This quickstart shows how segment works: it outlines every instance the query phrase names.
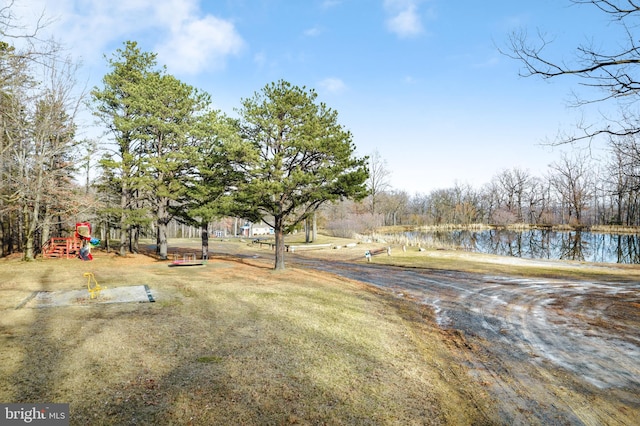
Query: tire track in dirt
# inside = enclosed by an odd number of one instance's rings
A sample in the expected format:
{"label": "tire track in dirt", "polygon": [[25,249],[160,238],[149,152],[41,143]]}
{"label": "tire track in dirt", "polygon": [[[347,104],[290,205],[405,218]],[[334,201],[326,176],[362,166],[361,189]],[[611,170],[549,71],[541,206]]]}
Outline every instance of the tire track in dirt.
{"label": "tire track in dirt", "polygon": [[606,283],[559,280],[524,279],[506,276],[490,276],[468,273],[319,260],[295,256],[295,263],[373,285],[423,302],[433,308],[439,325],[457,339],[462,340],[460,355],[478,381],[485,384],[498,403],[504,423],[515,424],[633,424],[640,414],[640,283]]}

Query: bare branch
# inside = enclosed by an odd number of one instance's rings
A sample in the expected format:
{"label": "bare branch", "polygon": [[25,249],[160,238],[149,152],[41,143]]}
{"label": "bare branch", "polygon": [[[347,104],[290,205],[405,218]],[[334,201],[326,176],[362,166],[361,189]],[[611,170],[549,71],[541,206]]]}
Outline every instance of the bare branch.
{"label": "bare branch", "polygon": [[[510,35],[508,52],[500,52],[524,65],[519,75],[526,77],[536,76],[545,79],[553,79],[564,76],[578,78],[578,86],[590,89],[595,89],[603,95],[596,96],[591,93],[586,97],[573,93],[575,99],[572,106],[579,107],[595,103],[613,101],[622,109],[627,105],[632,105],[640,99],[640,46],[634,33],[635,25],[627,25],[627,21],[640,16],[640,5],[637,0],[569,0],[575,5],[591,5],[609,16],[611,20],[619,24],[623,31],[622,44],[610,51],[603,50],[592,43],[588,45],[577,45],[572,62],[556,59],[548,50],[553,40],[539,31],[533,40],[524,30],[514,32]],[[578,125],[579,134],[562,137],[552,144],[572,143],[583,140],[589,140],[604,135],[615,137],[639,134],[640,130],[637,120],[614,120],[605,117],[604,124],[597,127]],[[622,125],[623,121],[628,124]]]}
{"label": "bare branch", "polygon": [[572,0],[573,3],[578,5],[585,4],[592,4],[604,12],[611,15],[617,20],[621,20],[634,13],[640,11],[640,5],[636,4],[636,2],[632,0],[622,1],[616,2],[608,0]]}
{"label": "bare branch", "polygon": [[23,24],[18,24],[21,18],[14,13],[15,0],[11,0],[4,6],[0,7],[0,36],[6,39],[21,39],[29,41],[34,40],[38,40],[38,34],[43,29],[52,23],[52,19],[47,18],[44,10],[37,16],[35,24],[30,28]]}

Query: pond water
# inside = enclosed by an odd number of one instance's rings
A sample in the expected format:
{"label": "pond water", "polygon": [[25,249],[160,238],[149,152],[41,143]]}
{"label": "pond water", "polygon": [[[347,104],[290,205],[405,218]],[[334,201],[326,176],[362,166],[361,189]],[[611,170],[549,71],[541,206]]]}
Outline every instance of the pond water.
{"label": "pond water", "polygon": [[640,263],[640,235],[632,234],[608,234],[579,231],[564,232],[547,230],[512,231],[508,230],[460,231],[408,232],[403,236],[410,241],[423,242],[431,246],[458,247],[468,251],[525,258],[538,259],[573,260],[592,262],[635,264]]}

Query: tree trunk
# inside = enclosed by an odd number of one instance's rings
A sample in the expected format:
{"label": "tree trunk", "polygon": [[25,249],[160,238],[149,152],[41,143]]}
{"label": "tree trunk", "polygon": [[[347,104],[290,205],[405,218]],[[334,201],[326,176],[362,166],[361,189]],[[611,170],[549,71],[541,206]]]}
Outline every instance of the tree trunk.
{"label": "tree trunk", "polygon": [[9,243],[10,253],[18,252],[22,251],[23,247],[23,237],[25,230],[25,226],[23,218],[21,212],[16,212],[14,217],[13,226],[9,228],[11,231],[11,235]]}
{"label": "tree trunk", "polygon": [[109,242],[110,238],[110,231],[109,220],[106,220],[104,226],[101,230],[101,238],[105,245],[106,252],[109,253],[110,251],[110,246]]}
{"label": "tree trunk", "polygon": [[132,229],[132,243],[130,249],[131,252],[136,254],[139,253],[139,245],[140,231],[140,227],[141,226],[137,225]]}
{"label": "tree trunk", "polygon": [[126,213],[127,201],[128,197],[126,188],[123,186],[121,197],[121,203],[120,232],[120,239],[119,256],[126,256],[127,246],[127,218]]}
{"label": "tree trunk", "polygon": [[312,219],[312,240],[313,242],[317,241],[317,213],[318,212],[314,211]]}
{"label": "tree trunk", "polygon": [[312,242],[311,235],[311,219],[312,218],[309,217],[305,218],[305,243],[309,243]]}
{"label": "tree trunk", "polygon": [[49,204],[45,209],[43,220],[42,230],[41,237],[41,242],[40,247],[42,247],[47,243],[50,238],[50,234],[52,219],[52,215],[50,211]]}
{"label": "tree trunk", "polygon": [[[5,217],[4,215],[0,214],[0,258],[5,256],[5,235],[4,231]],[[0,206],[1,208],[1,204],[0,202]]]}
{"label": "tree trunk", "polygon": [[275,234],[275,263],[274,270],[284,270],[285,268],[284,256],[285,250],[285,245],[283,227],[283,221],[282,217],[275,217],[275,226],[274,230]]}
{"label": "tree trunk", "polygon": [[158,255],[160,254],[160,226],[159,221],[156,227],[156,248],[155,252],[157,256]]}
{"label": "tree trunk", "polygon": [[[32,207],[25,205],[23,211],[23,218],[25,225],[25,246],[23,259],[27,261],[34,259],[35,249],[34,251],[35,245],[36,232],[39,222],[40,198],[40,193],[36,192]],[[41,175],[39,175],[37,180],[38,184],[37,188],[42,188],[41,181],[42,183]]]}
{"label": "tree trunk", "polygon": [[158,225],[157,234],[157,253],[160,259],[166,260],[168,255],[168,230],[170,218],[167,208],[169,201],[165,198],[159,200],[157,211],[157,227]]}
{"label": "tree trunk", "polygon": [[14,229],[17,225],[14,214],[10,212],[6,218],[6,227],[4,233],[4,240],[5,250],[3,251],[3,255],[8,255],[13,253],[13,249]]}
{"label": "tree trunk", "polygon": [[202,253],[202,260],[204,260],[208,259],[209,246],[208,242],[209,238],[208,229],[208,223],[204,223],[201,225]]}
{"label": "tree trunk", "polygon": [[32,216],[32,212],[30,212],[28,207],[24,205],[23,212],[23,218],[25,225],[25,242],[24,249],[23,260],[29,261],[34,259],[34,251],[35,231],[36,223],[37,219]]}
{"label": "tree trunk", "polygon": [[158,221],[158,255],[161,260],[166,260],[168,256],[168,252],[167,229],[167,223],[164,221]]}

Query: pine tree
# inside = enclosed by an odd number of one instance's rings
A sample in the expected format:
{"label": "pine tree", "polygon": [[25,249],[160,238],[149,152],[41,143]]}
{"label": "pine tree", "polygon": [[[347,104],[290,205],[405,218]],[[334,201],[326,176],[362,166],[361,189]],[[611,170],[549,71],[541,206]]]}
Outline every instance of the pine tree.
{"label": "pine tree", "polygon": [[140,149],[140,140],[136,139],[137,127],[136,118],[139,113],[139,89],[149,74],[156,73],[156,54],[143,52],[137,46],[137,42],[127,41],[123,49],[118,49],[111,59],[106,60],[112,71],[103,77],[103,89],[96,88],[91,92],[94,108],[94,114],[101,119],[113,139],[117,150],[114,154],[104,158],[101,164],[106,169],[119,193],[120,203],[116,208],[119,217],[120,237],[120,255],[125,256],[127,248],[127,240],[131,226],[141,224],[147,215],[142,206],[135,203],[136,186],[139,178],[140,160],[137,154]]}
{"label": "pine tree", "polygon": [[266,86],[251,98],[242,100],[240,131],[243,139],[252,145],[251,156],[241,167],[245,175],[245,182],[240,188],[239,197],[246,209],[246,214],[253,212],[274,229],[276,245],[275,269],[284,269],[284,235],[318,209],[323,203],[346,198],[362,199],[366,194],[367,158],[358,158],[354,156],[355,147],[352,142],[352,135],[339,124],[337,112],[329,108],[323,103],[317,103],[315,91],[297,87],[285,81],[280,81]]}

